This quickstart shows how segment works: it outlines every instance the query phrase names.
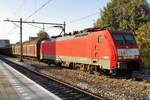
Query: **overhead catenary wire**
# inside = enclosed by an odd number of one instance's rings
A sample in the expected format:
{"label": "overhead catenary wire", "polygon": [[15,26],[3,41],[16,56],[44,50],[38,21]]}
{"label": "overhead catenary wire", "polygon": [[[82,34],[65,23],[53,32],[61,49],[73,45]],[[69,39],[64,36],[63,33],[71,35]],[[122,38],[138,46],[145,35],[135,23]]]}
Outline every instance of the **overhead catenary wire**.
{"label": "overhead catenary wire", "polygon": [[51,27],[47,27],[44,29],[55,28],[53,26],[49,26]]}
{"label": "overhead catenary wire", "polygon": [[101,12],[97,12],[86,16],[75,19],[67,23],[67,24],[71,24],[85,19],[99,14]]}
{"label": "overhead catenary wire", "polygon": [[18,14],[18,11],[23,8],[24,4],[25,6],[25,1],[27,0],[22,0],[22,2],[18,7],[16,4],[17,7],[15,11],[13,13],[16,18],[16,14]]}
{"label": "overhead catenary wire", "polygon": [[13,22],[12,22],[15,26],[19,28],[20,26],[17,24]]}
{"label": "overhead catenary wire", "polygon": [[[14,30],[16,30],[18,28],[20,28],[20,26],[13,22],[12,23],[16,26],[10,31],[5,35],[11,34]],[[43,28],[41,27],[27,23],[28,25],[41,29]]]}
{"label": "overhead catenary wire", "polygon": [[[70,24],[80,21],[85,19],[99,14],[101,12],[95,12],[97,13],[90,14],[86,16],[75,19],[67,23],[67,25]],[[51,27],[46,27],[48,28],[44,28],[46,29],[53,28]]]}
{"label": "overhead catenary wire", "polygon": [[25,24],[27,24],[34,27],[42,29],[41,27],[28,23]]}
{"label": "overhead catenary wire", "polygon": [[6,37],[9,33],[10,34],[19,27],[16,27],[18,26],[15,27],[6,34]]}
{"label": "overhead catenary wire", "polygon": [[[40,7],[27,17],[26,17],[24,21],[25,21],[30,18],[34,15],[44,7],[53,0],[49,0],[46,2]],[[71,24],[85,19],[93,16],[99,14],[99,12],[98,12],[91,14],[77,19],[71,21],[66,24]],[[30,25],[38,28],[42,28],[31,24],[28,25]],[[17,28],[15,28],[11,31],[13,31]],[[49,27],[45,29],[51,28],[52,27]]]}
{"label": "overhead catenary wire", "polygon": [[26,18],[24,19],[26,20],[33,16],[34,15],[43,8],[52,1],[54,0],[49,0],[46,2],[40,7],[31,14]]}
{"label": "overhead catenary wire", "polygon": [[[20,10],[24,4],[25,0],[21,2],[23,3],[20,4],[20,7],[19,5],[13,13],[15,16],[17,12],[18,14],[18,10]],[[20,27],[18,26],[20,25],[18,25],[14,23],[12,23],[16,26],[11,30],[5,35],[11,34],[14,30],[15,30]]]}
{"label": "overhead catenary wire", "polygon": [[[24,21],[25,21],[30,18],[43,8],[52,1],[54,0],[49,0],[46,2],[36,10],[31,14],[27,17],[26,17]],[[7,35],[11,33],[18,28],[16,27],[14,27],[11,31],[7,33]],[[36,27],[38,26],[33,25],[32,26]],[[30,25],[31,25],[31,24],[30,23]],[[38,27],[38,28],[39,28],[40,27]]]}

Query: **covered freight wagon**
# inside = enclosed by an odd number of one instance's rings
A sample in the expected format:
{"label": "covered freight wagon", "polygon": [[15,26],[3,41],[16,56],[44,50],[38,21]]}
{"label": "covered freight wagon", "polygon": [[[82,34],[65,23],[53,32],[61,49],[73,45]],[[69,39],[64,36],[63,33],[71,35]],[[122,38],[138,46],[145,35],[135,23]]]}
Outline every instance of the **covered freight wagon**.
{"label": "covered freight wagon", "polygon": [[[33,57],[39,59],[40,53],[40,48],[39,50],[40,46],[39,48],[40,44],[40,41],[41,43],[42,39],[35,38],[33,39],[29,39],[29,41],[27,41],[23,42],[23,56],[28,57]],[[20,43],[16,43],[15,45],[12,45],[12,54],[18,56],[19,56],[21,51],[20,48]]]}

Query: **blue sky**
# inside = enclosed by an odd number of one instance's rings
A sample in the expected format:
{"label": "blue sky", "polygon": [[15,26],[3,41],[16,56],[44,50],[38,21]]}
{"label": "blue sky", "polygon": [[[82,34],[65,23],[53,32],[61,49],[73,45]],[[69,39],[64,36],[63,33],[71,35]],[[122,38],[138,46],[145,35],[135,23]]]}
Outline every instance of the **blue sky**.
{"label": "blue sky", "polygon": [[[62,22],[66,21],[66,28],[67,32],[78,30],[81,30],[85,28],[93,26],[94,21],[99,17],[100,17],[100,14],[97,13],[101,11],[100,10],[104,8],[109,1],[110,0],[52,0],[50,3],[33,16],[27,20],[29,21],[33,21],[31,20],[38,21],[47,22],[51,22],[64,23]],[[10,33],[9,32],[15,27],[12,23],[4,22],[2,21],[7,18],[15,20],[19,20],[20,16],[21,17],[24,19],[34,12],[37,9],[48,0],[0,0],[0,39],[6,38],[4,39],[10,39],[11,43],[15,43],[15,42],[19,41],[19,28],[18,28]],[[28,40],[28,37],[31,36],[36,36],[37,32],[41,29],[33,27],[29,25],[23,24],[23,41]],[[50,28],[45,30],[50,34],[50,36],[59,34],[61,30],[57,29]],[[87,16],[92,14],[93,16],[86,18],[83,17]],[[84,18],[83,19],[79,21],[75,21],[78,19],[82,18]],[[48,27],[50,26],[46,26],[44,27]],[[147,1],[150,2],[150,0]]]}
{"label": "blue sky", "polygon": [[[50,3],[33,16],[32,17],[27,20],[29,21],[33,21],[31,20],[37,21],[48,22],[52,22],[63,23],[65,20],[66,22],[66,28],[67,32],[77,30],[81,30],[88,27],[91,27],[96,19],[100,16],[98,13],[100,10],[101,9],[107,4],[108,0],[52,0]],[[4,22],[2,21],[7,18],[15,20],[19,20],[20,16],[21,17],[24,19],[34,12],[37,9],[48,0],[0,0],[0,39],[7,38],[13,43],[19,41],[19,28],[18,28],[10,33],[12,34],[7,34],[15,27],[12,23]],[[37,32],[41,29],[33,27],[29,25],[23,24],[23,40],[27,40],[29,36],[36,36]],[[59,34],[61,30],[57,29],[53,29],[51,28],[46,30],[48,32],[50,36]],[[78,21],[74,21],[75,20],[92,14],[94,14],[94,15],[88,18]],[[75,22],[70,23],[71,21],[73,21]],[[44,27],[48,27],[50,26],[46,26]]]}

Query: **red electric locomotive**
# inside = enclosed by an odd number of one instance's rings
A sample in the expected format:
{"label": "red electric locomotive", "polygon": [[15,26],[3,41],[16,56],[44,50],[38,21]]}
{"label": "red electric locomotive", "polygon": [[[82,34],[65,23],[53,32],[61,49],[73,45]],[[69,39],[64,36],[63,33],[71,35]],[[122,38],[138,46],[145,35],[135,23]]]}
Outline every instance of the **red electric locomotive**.
{"label": "red electric locomotive", "polygon": [[87,29],[78,33],[78,34],[62,36],[63,37],[52,38],[49,40],[45,40],[41,42],[40,49],[40,59],[43,60],[50,61],[48,62],[54,61],[60,64],[64,65],[64,64],[69,66],[70,67],[77,68],[79,67],[84,69],[85,70],[90,70],[100,71],[101,69],[105,69],[110,71],[111,72],[115,71],[117,69],[131,69],[129,68],[136,69],[134,68],[138,66],[129,66],[139,61],[139,51],[136,42],[132,33],[120,32],[112,32],[106,29],[94,28],[96,29]]}

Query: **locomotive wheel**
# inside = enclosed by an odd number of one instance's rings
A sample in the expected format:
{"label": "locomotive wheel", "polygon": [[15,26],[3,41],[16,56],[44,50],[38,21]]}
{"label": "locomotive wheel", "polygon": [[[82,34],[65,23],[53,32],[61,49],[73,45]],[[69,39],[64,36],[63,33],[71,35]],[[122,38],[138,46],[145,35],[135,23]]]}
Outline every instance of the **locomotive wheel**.
{"label": "locomotive wheel", "polygon": [[61,62],[57,62],[56,65],[60,67],[61,67],[62,63]]}
{"label": "locomotive wheel", "polygon": [[75,69],[75,63],[70,63],[69,66],[70,69]]}
{"label": "locomotive wheel", "polygon": [[93,74],[94,73],[93,70],[93,66],[92,65],[88,65],[87,70],[89,74]]}
{"label": "locomotive wheel", "polygon": [[70,69],[74,69],[78,70],[80,68],[80,64],[74,63],[70,63],[69,66]]}
{"label": "locomotive wheel", "polygon": [[102,72],[106,75],[111,75],[110,71],[106,69],[103,69]]}
{"label": "locomotive wheel", "polygon": [[80,64],[80,70],[84,71],[85,73],[87,70],[87,66],[89,65],[84,64]]}
{"label": "locomotive wheel", "polygon": [[75,69],[77,70],[81,70],[81,64],[75,64]]}
{"label": "locomotive wheel", "polygon": [[86,72],[88,69],[88,64],[84,64],[83,66],[84,70],[82,71]]}
{"label": "locomotive wheel", "polygon": [[100,71],[100,67],[98,66],[94,66],[94,74],[96,75],[100,75],[101,74]]}

